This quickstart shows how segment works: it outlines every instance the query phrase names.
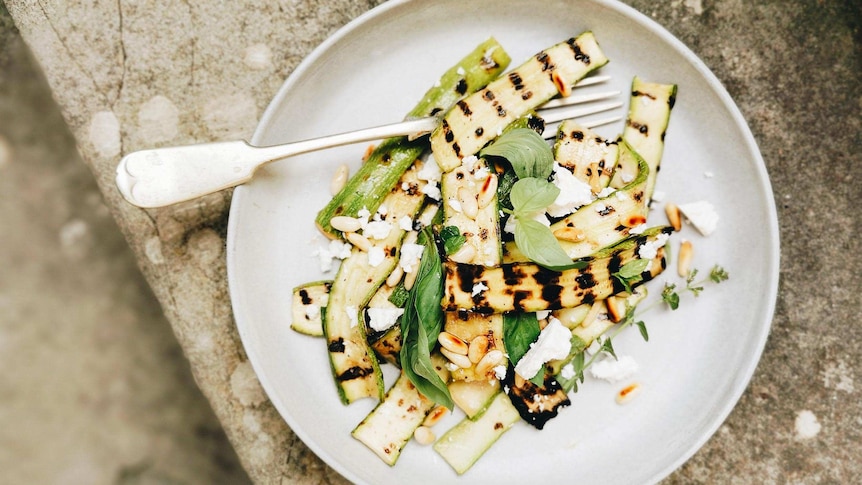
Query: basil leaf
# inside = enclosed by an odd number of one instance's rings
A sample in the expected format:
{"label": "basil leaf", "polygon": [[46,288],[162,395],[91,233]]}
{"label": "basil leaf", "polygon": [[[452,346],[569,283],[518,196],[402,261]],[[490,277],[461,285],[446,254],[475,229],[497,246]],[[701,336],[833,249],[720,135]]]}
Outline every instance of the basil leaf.
{"label": "basil leaf", "polygon": [[645,342],[649,342],[649,337],[646,325],[644,321],[638,321],[634,324],[638,326],[641,335]]}
{"label": "basil leaf", "polygon": [[530,178],[522,178],[513,185],[510,194],[510,199],[515,213],[526,215],[540,211],[544,212],[547,207],[554,202],[560,193],[560,189],[554,185],[542,179],[529,177]]}
{"label": "basil leaf", "polygon": [[645,271],[651,260],[645,259],[635,259],[622,266],[618,272],[621,277],[627,279],[638,277]]}
{"label": "basil leaf", "polygon": [[548,269],[555,271],[560,271],[577,267],[584,267],[581,262],[575,263],[563,250],[558,241],[548,227],[534,220],[524,217],[518,217],[515,232],[515,242],[521,252],[534,262]]}
{"label": "basil leaf", "polygon": [[431,360],[430,353],[436,343],[443,321],[443,312],[440,304],[443,294],[443,283],[442,266],[431,229],[426,227],[420,234],[417,243],[424,244],[425,248],[418,271],[417,279],[409,295],[401,321],[402,343],[400,358],[402,369],[420,393],[437,403],[453,409],[454,404],[445,382],[439,377]]}
{"label": "basil leaf", "polygon": [[529,349],[531,344],[539,337],[540,330],[537,318],[535,313],[514,312],[503,314],[503,335],[504,345],[510,361],[513,367],[526,354]]}
{"label": "basil leaf", "polygon": [[497,138],[492,144],[480,151],[480,157],[495,156],[506,159],[511,165],[519,179],[531,177],[546,178],[552,173],[554,160],[552,150],[546,141],[533,130],[526,128],[516,128],[505,133]]}
{"label": "basil leaf", "polygon": [[444,250],[448,256],[449,255],[453,254],[461,248],[466,241],[466,237],[462,235],[460,229],[456,226],[446,226],[441,230],[440,235],[443,242]]}

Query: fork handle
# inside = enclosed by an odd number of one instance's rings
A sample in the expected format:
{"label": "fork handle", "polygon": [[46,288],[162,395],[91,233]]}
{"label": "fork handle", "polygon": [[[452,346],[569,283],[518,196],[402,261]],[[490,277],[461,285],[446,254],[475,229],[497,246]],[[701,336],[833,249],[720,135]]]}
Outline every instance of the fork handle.
{"label": "fork handle", "polygon": [[272,161],[321,149],[396,136],[405,136],[425,133],[433,129],[438,121],[434,118],[419,119],[302,141],[266,147],[254,147],[243,141],[221,142],[143,150],[126,155],[117,166],[116,185],[125,199],[138,207],[151,208],[160,207],[192,199],[247,182],[251,179],[259,167]]}

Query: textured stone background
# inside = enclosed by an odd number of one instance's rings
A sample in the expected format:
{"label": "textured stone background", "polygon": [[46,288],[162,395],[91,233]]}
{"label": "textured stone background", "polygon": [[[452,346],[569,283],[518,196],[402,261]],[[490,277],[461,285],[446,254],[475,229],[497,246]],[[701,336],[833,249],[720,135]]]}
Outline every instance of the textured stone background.
{"label": "textured stone background", "polygon": [[[144,1],[86,5],[8,0],[0,12],[0,315],[0,483],[236,483],[245,479],[243,468],[258,483],[327,483],[343,481],[293,437],[265,398],[243,354],[229,313],[223,251],[229,192],[157,211],[142,211],[120,203],[111,179],[120,154],[155,144],[174,144],[249,136],[266,104],[297,62],[332,31],[379,2],[326,1],[234,2],[229,11],[214,2],[181,3]],[[726,423],[698,454],[666,480],[670,483],[853,483],[860,475],[862,412],[858,384],[862,266],[859,262],[862,191],[862,5],[857,1],[632,0],[627,2],[658,21],[695,51],[719,77],[742,110],[760,146],[772,180],[782,236],[781,288],[772,334],[752,383]],[[218,422],[237,451],[232,453]]]}

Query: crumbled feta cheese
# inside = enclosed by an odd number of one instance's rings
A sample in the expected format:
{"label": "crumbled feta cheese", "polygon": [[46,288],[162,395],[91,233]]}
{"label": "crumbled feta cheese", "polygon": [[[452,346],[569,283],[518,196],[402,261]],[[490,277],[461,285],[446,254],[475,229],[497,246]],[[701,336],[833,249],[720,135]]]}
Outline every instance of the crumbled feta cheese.
{"label": "crumbled feta cheese", "polygon": [[612,187],[605,187],[596,194],[597,199],[598,198],[604,198],[609,196],[617,191],[618,190]]}
{"label": "crumbled feta cheese", "polygon": [[464,76],[466,73],[463,67],[459,66],[456,71],[456,73],[460,76]]}
{"label": "crumbled feta cheese", "polygon": [[363,208],[358,211],[357,216],[358,219],[365,219],[367,223],[368,218],[372,215],[365,205]]}
{"label": "crumbled feta cheese", "polygon": [[312,320],[318,318],[320,315],[320,307],[317,305],[310,304],[305,306],[305,314],[308,319]]}
{"label": "crumbled feta cheese", "polygon": [[413,221],[411,217],[407,215],[404,215],[399,221],[399,226],[402,230],[407,231],[411,231],[413,227]]}
{"label": "crumbled feta cheese", "polygon": [[478,161],[478,157],[474,155],[466,156],[462,161],[462,165],[468,172],[472,172],[475,168],[475,166]]}
{"label": "crumbled feta cheese", "polygon": [[602,379],[612,383],[629,378],[639,370],[639,365],[632,356],[619,356],[619,359],[607,358],[593,363],[590,367],[590,372],[592,376],[598,379]]}
{"label": "crumbled feta cheese", "polygon": [[566,168],[555,162],[553,170],[553,176],[552,183],[561,191],[553,203],[547,208],[547,212],[553,217],[562,217],[571,213],[579,207],[592,202],[592,192],[590,186],[576,177]]}
{"label": "crumbled feta cheese", "polygon": [[369,319],[369,326],[376,331],[381,332],[387,330],[392,327],[400,316],[404,313],[404,309],[400,308],[384,308],[370,307],[367,311]]}
{"label": "crumbled feta cheese", "polygon": [[629,233],[631,234],[638,235],[643,234],[643,233],[647,228],[646,222],[638,225],[631,228],[630,227]]}
{"label": "crumbled feta cheese", "polygon": [[319,248],[312,253],[312,255],[318,257],[321,272],[329,272],[332,268],[333,259],[338,259],[342,260],[350,256],[352,247],[350,244],[337,239],[335,239],[330,241],[327,247],[323,248]]}
{"label": "crumbled feta cheese", "polygon": [[640,246],[638,250],[638,256],[642,259],[652,259],[656,257],[658,249],[665,245],[669,237],[667,234],[661,233],[653,241],[649,241]]}
{"label": "crumbled feta cheese", "polygon": [[679,209],[688,221],[704,236],[709,236],[716,228],[719,217],[712,204],[707,201],[700,201],[691,203],[679,205]]}
{"label": "crumbled feta cheese", "polygon": [[375,215],[375,220],[382,220],[388,213],[388,208],[384,205],[381,204],[378,208],[378,209]]}
{"label": "crumbled feta cheese", "polygon": [[401,185],[401,189],[404,191],[409,191],[410,187],[410,184],[406,182],[403,182]]}
{"label": "crumbled feta cheese", "polygon": [[543,320],[547,318],[551,314],[551,310],[542,310],[536,312],[536,316],[538,320]]}
{"label": "crumbled feta cheese", "polygon": [[520,359],[515,368],[515,372],[526,379],[533,378],[547,361],[566,358],[571,350],[571,331],[562,325],[558,319],[551,317],[548,324],[540,333],[536,341],[530,345],[530,350]]}
{"label": "crumbled feta cheese", "polygon": [[478,282],[473,285],[473,287],[471,293],[472,296],[476,296],[489,288],[482,282]]}
{"label": "crumbled feta cheese", "polygon": [[425,246],[413,243],[406,243],[402,245],[399,265],[405,273],[412,273],[417,268]]}
{"label": "crumbled feta cheese", "polygon": [[440,182],[442,175],[442,173],[437,163],[432,161],[427,161],[422,167],[417,174],[418,179],[427,181],[432,182]]}
{"label": "crumbled feta cheese", "polygon": [[436,182],[430,182],[430,181],[424,185],[420,188],[420,192],[433,199],[439,201],[442,196],[440,189]]}
{"label": "crumbled feta cheese", "polygon": [[598,203],[600,204],[596,204],[595,208],[594,208],[596,212],[601,213],[606,211],[607,210],[607,206],[604,204]]}
{"label": "crumbled feta cheese", "polygon": [[565,379],[569,380],[575,377],[575,372],[574,367],[571,362],[563,366],[560,372],[561,377]]}
{"label": "crumbled feta cheese", "polygon": [[486,167],[482,167],[474,172],[473,176],[475,180],[479,181],[483,181],[489,177],[490,173],[489,169]]}
{"label": "crumbled feta cheese", "polygon": [[627,199],[627,196],[625,192],[623,191],[617,190],[614,194],[617,200],[623,201]]}
{"label": "crumbled feta cheese", "polygon": [[507,367],[503,365],[499,365],[494,367],[493,366],[493,370],[497,379],[501,381],[505,379],[507,372]]}
{"label": "crumbled feta cheese", "polygon": [[634,180],[635,176],[633,174],[627,173],[622,173],[620,177],[622,182],[626,184]]}
{"label": "crumbled feta cheese", "polygon": [[370,266],[375,267],[379,266],[385,259],[385,254],[383,248],[378,246],[372,246],[368,251],[368,262]]}
{"label": "crumbled feta cheese", "polygon": [[658,202],[663,201],[666,195],[665,192],[658,190],[654,190],[653,194],[652,195],[652,200]]}
{"label": "crumbled feta cheese", "polygon": [[390,233],[392,229],[392,224],[388,222],[380,220],[376,220],[368,223],[363,229],[363,235],[368,238],[380,240],[385,239]]}
{"label": "crumbled feta cheese", "polygon": [[344,310],[350,322],[350,327],[352,328],[358,326],[358,310],[356,306],[344,306]]}

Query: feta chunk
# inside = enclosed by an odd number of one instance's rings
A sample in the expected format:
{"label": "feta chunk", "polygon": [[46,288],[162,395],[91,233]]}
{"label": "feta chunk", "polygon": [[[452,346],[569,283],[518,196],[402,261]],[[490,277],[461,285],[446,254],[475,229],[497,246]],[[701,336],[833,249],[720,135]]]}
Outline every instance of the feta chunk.
{"label": "feta chunk", "polygon": [[352,328],[358,326],[358,308],[355,306],[344,306],[344,310],[350,322],[350,327]]}
{"label": "feta chunk", "polygon": [[623,355],[617,360],[609,357],[593,363],[590,367],[590,372],[593,377],[598,379],[602,379],[612,383],[620,381],[629,378],[639,370],[639,366],[633,357]]}
{"label": "feta chunk", "polygon": [[369,318],[369,326],[376,331],[381,332],[389,329],[396,323],[398,318],[404,313],[404,309],[400,308],[380,308],[372,307],[367,309],[367,313]]}
{"label": "feta chunk", "polygon": [[413,227],[413,221],[411,217],[407,215],[405,215],[398,221],[399,225],[400,228],[405,231],[411,231]]}
{"label": "feta chunk", "polygon": [[520,359],[515,368],[515,372],[526,380],[535,376],[546,362],[567,357],[571,349],[571,331],[562,325],[558,319],[551,317],[547,326],[542,330],[537,339],[530,347],[526,354]]}
{"label": "feta chunk", "polygon": [[402,245],[399,264],[402,270],[406,273],[411,273],[417,269],[425,247],[426,246],[413,243],[406,243]]}
{"label": "feta chunk", "polygon": [[480,294],[484,291],[488,289],[488,288],[485,284],[481,282],[476,282],[473,286],[471,293],[472,296],[476,296]]}
{"label": "feta chunk", "polygon": [[312,252],[312,255],[317,257],[319,261],[320,272],[329,272],[332,268],[333,260],[336,259],[343,260],[350,256],[352,245],[337,239],[335,239],[330,241],[328,245],[324,248],[319,248]]}
{"label": "feta chunk", "polygon": [[704,236],[709,236],[716,229],[719,217],[712,204],[707,201],[700,201],[679,205],[678,207],[680,211],[691,224]]}
{"label": "feta chunk", "polygon": [[383,248],[378,246],[372,246],[368,251],[368,262],[370,266],[375,267],[379,266],[385,259],[385,254]]}
{"label": "feta chunk", "polygon": [[638,256],[642,259],[654,259],[657,255],[658,249],[665,245],[669,237],[666,233],[662,233],[656,236],[655,240],[644,243],[638,250]]}
{"label": "feta chunk", "polygon": [[555,186],[561,190],[554,203],[547,208],[547,213],[553,217],[562,217],[574,212],[577,208],[592,202],[592,191],[589,185],[579,179],[566,168],[555,162],[553,170],[554,175],[552,181]]}

